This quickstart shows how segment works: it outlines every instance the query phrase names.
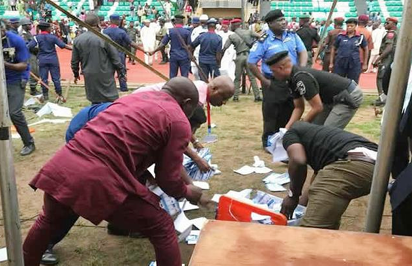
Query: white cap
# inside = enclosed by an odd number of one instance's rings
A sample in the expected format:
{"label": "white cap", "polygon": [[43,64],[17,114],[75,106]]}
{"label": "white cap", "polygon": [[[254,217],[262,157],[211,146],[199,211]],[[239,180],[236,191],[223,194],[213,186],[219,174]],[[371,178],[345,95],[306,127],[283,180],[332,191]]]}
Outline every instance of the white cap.
{"label": "white cap", "polygon": [[199,19],[200,21],[204,21],[204,22],[208,21],[209,18],[207,14],[204,14],[200,16]]}

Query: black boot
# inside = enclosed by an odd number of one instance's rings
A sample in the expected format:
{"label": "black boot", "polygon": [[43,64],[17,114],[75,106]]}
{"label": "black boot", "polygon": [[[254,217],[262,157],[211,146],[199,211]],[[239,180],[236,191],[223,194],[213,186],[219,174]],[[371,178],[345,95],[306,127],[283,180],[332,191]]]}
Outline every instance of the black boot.
{"label": "black boot", "polygon": [[40,93],[42,92],[39,92],[36,88],[36,87],[33,88],[32,86],[30,89],[30,95],[34,96],[42,94]]}
{"label": "black boot", "polygon": [[21,157],[22,156],[26,156],[29,155],[34,152],[36,148],[35,149],[35,145],[33,141],[32,143],[29,144],[24,146],[20,152]]}

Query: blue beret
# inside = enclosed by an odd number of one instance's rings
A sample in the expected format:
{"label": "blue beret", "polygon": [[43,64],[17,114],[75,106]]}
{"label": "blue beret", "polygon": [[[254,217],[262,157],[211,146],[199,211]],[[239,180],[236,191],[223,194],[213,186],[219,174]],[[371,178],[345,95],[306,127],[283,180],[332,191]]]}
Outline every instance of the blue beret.
{"label": "blue beret", "polygon": [[120,15],[115,13],[111,15],[110,15],[109,19],[110,17],[110,20],[120,20]]}
{"label": "blue beret", "polygon": [[20,18],[18,17],[13,17],[9,19],[9,22],[12,23],[19,23],[20,22]]}
{"label": "blue beret", "polygon": [[199,17],[193,17],[192,19],[192,23],[194,23],[199,24],[200,22],[200,21]]}

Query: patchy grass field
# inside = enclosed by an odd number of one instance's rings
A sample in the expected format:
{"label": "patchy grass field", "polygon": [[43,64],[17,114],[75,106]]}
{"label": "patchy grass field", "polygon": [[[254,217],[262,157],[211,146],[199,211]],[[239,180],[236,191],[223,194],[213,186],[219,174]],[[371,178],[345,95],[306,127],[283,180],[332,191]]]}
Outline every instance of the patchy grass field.
{"label": "patchy grass field", "polygon": [[[287,165],[271,163],[271,157],[262,150],[260,139],[262,127],[261,105],[253,102],[252,96],[242,96],[239,103],[229,102],[226,106],[212,109],[212,122],[217,125],[213,132],[219,136],[219,141],[208,146],[212,151],[214,163],[218,164],[222,174],[212,178],[210,182],[211,188],[207,193],[211,196],[215,193],[225,193],[229,190],[241,190],[247,188],[266,190],[261,180],[266,176],[257,174],[246,176],[239,176],[232,171],[246,164],[253,164],[253,156],[257,155],[271,168],[277,172],[284,172]],[[106,233],[105,222],[98,226],[94,226],[87,221],[81,219],[62,242],[55,248],[60,258],[62,266],[78,266],[147,265],[154,257],[154,252],[150,243],[146,240],[110,236]],[[42,166],[58,149],[64,145],[64,136],[68,123],[63,124],[43,124],[34,126],[37,151],[29,157],[19,157],[18,152],[22,148],[21,140],[14,140],[16,178],[18,187],[20,210],[22,221],[22,232],[24,237],[42,207],[42,192],[34,192],[27,184]],[[377,142],[380,130],[380,118],[376,118],[370,104],[376,96],[368,96],[363,105],[347,129],[360,134]],[[367,197],[353,201],[342,219],[342,230],[360,231],[363,227],[366,213]],[[77,113],[86,104],[84,89],[72,87],[70,91],[68,102],[63,105],[72,108],[73,113]],[[189,212],[189,218],[194,218],[202,216],[213,219],[215,215],[214,211],[200,210]],[[184,263],[188,263],[194,246],[181,245]],[[25,111],[29,124],[39,120],[32,111]],[[382,227],[384,231],[390,230],[390,217],[386,215]],[[5,246],[4,234],[1,229],[0,236],[0,245]],[[199,138],[206,133],[206,128],[202,127],[198,132]],[[275,195],[283,197],[285,193],[275,193]]]}

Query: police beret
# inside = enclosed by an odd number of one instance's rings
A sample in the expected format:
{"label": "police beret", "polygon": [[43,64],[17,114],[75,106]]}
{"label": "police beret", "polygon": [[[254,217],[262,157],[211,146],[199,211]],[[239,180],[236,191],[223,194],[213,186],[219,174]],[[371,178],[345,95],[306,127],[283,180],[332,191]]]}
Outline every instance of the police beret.
{"label": "police beret", "polygon": [[266,64],[270,66],[273,65],[282,60],[288,56],[288,51],[281,51],[283,52],[279,52],[275,54],[271,57],[265,61]]}
{"label": "police beret", "polygon": [[115,13],[111,15],[110,15],[109,19],[110,17],[110,20],[120,20],[120,15]]}
{"label": "police beret", "polygon": [[358,20],[355,18],[350,18],[345,21],[346,24],[351,24],[349,23],[353,24],[357,24],[356,25],[358,24]]}
{"label": "police beret", "polygon": [[207,22],[208,26],[210,24],[217,24],[218,21],[214,18],[210,18]]}
{"label": "police beret", "polygon": [[358,21],[367,22],[369,21],[369,16],[365,14],[364,14],[362,15],[361,15],[358,17]]}
{"label": "police beret", "polygon": [[241,23],[243,21],[240,19],[234,18],[236,19],[231,20],[232,25],[233,24],[237,23]]}
{"label": "police beret", "polygon": [[199,17],[193,17],[192,19],[192,23],[197,24],[201,23],[200,22],[200,21]]}
{"label": "police beret", "polygon": [[185,19],[185,16],[181,14],[178,14],[174,16],[176,20],[177,19]]}
{"label": "police beret", "polygon": [[45,21],[40,21],[38,25],[39,27],[44,28],[50,27],[50,23],[49,23]]}
{"label": "police beret", "polygon": [[284,15],[280,9],[274,9],[276,10],[271,10],[265,17],[265,22],[270,22],[279,18],[284,17]]}
{"label": "police beret", "polygon": [[230,21],[228,20],[222,20],[221,24],[224,25],[229,25],[230,23]]}
{"label": "police beret", "polygon": [[32,23],[30,19],[26,18],[22,18],[20,21],[20,24],[23,25],[32,25]]}
{"label": "police beret", "polygon": [[398,19],[394,17],[390,17],[385,20],[387,21],[391,21],[395,23],[396,25],[398,23]]}
{"label": "police beret", "polygon": [[336,17],[334,20],[335,23],[343,22],[344,20],[344,18],[342,17]]}
{"label": "police beret", "polygon": [[310,15],[306,14],[304,14],[300,16],[299,19],[310,19]]}
{"label": "police beret", "polygon": [[15,23],[19,23],[20,22],[20,18],[18,17],[13,17],[9,19],[9,22],[13,24]]}

